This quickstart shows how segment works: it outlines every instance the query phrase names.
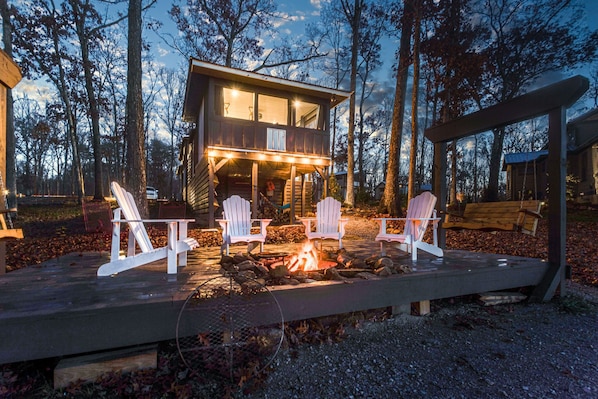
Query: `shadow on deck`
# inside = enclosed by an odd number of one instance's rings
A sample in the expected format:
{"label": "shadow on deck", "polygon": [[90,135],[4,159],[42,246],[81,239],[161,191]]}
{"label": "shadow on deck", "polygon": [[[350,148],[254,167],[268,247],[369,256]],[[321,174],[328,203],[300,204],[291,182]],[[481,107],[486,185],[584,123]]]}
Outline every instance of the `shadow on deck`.
{"label": "shadow on deck", "polygon": [[[0,364],[21,361],[93,352],[173,339],[176,335],[177,318],[184,301],[197,286],[218,274],[219,248],[199,248],[190,255],[190,265],[180,269],[177,275],[167,275],[165,260],[109,277],[96,278],[97,267],[108,259],[108,253],[72,254],[0,276]],[[447,250],[443,259],[420,254],[418,262],[412,262],[409,255],[392,249],[389,254],[397,263],[409,265],[415,272],[365,280],[355,278],[344,281],[328,281],[288,286],[268,287],[279,302],[285,322],[329,315],[408,304],[412,302],[445,298],[490,291],[538,285],[549,266],[543,260],[511,256]],[[345,241],[347,250],[365,258],[377,252],[377,246],[370,241]],[[265,251],[296,251],[299,244],[267,245]],[[232,247],[230,251],[242,250],[246,247]]]}

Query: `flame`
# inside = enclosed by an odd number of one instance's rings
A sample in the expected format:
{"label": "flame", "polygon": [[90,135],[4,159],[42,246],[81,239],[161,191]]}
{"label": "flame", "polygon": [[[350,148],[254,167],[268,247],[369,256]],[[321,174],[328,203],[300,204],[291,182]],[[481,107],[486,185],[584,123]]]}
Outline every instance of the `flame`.
{"label": "flame", "polygon": [[316,249],[311,241],[306,241],[308,242],[304,243],[298,253],[290,258],[289,267],[289,272],[295,272],[300,270],[305,271],[319,270],[318,254]]}

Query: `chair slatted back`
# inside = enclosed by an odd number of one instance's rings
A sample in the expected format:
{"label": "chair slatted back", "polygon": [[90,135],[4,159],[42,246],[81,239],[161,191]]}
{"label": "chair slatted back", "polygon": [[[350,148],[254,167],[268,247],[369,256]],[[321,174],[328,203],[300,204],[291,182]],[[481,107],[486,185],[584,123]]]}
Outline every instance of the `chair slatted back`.
{"label": "chair slatted back", "polygon": [[251,230],[251,215],[250,202],[237,195],[234,195],[223,201],[223,206],[224,218],[229,221],[229,236],[245,236],[250,234]]}
{"label": "chair slatted back", "polygon": [[[432,217],[437,199],[431,192],[426,191],[410,200],[407,211],[406,219],[415,219],[419,218],[428,219]],[[429,222],[428,220],[424,220],[417,227],[417,231],[412,232],[413,225],[407,220],[405,227],[405,235],[413,234],[415,240],[421,240],[423,235],[425,232]]]}
{"label": "chair slatted back", "polygon": [[149,252],[153,250],[153,247],[144,225],[141,219],[138,209],[131,194],[124,189],[116,182],[111,182],[111,188],[114,195],[125,219],[134,221],[128,223],[130,231],[132,232],[142,252]]}
{"label": "chair slatted back", "polygon": [[339,231],[339,221],[341,217],[341,203],[330,196],[317,203],[316,216],[317,219],[316,224],[316,231],[323,233],[335,233]]}

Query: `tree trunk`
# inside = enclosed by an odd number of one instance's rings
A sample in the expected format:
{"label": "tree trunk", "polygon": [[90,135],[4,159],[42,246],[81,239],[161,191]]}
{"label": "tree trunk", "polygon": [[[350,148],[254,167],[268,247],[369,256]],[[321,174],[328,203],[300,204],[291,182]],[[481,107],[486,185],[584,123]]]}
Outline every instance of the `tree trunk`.
{"label": "tree trunk", "polygon": [[403,14],[401,18],[401,35],[399,53],[399,63],[395,91],[395,97],[393,109],[393,119],[389,149],[389,160],[387,170],[387,176],[383,201],[380,205],[392,216],[400,216],[402,212],[401,207],[399,185],[400,183],[399,178],[400,156],[405,103],[407,84],[408,71],[410,63],[411,32],[413,25],[413,5],[412,0],[406,0],[405,2]]}
{"label": "tree trunk", "polygon": [[133,195],[141,216],[148,217],[148,211],[146,193],[146,162],[144,146],[142,83],[142,64],[141,60],[142,48],[142,20],[141,16],[142,6],[142,0],[129,0],[128,15],[128,58],[127,81],[127,95],[126,106],[127,110],[126,131],[127,151],[126,156],[125,183],[128,189]]}
{"label": "tree trunk", "polygon": [[500,163],[502,156],[505,132],[504,128],[493,130],[493,141],[492,145],[489,169],[489,176],[488,187],[484,195],[484,202],[497,201],[499,196],[499,185]]}
{"label": "tree trunk", "polygon": [[415,195],[415,184],[417,156],[418,142],[418,109],[419,75],[420,58],[419,55],[420,33],[420,0],[414,0],[414,30],[413,34],[414,38],[413,51],[413,77],[412,100],[412,117],[411,124],[412,130],[409,167],[408,192],[407,204]]}
{"label": "tree trunk", "polygon": [[93,72],[91,66],[89,51],[89,37],[86,31],[86,9],[88,5],[84,5],[83,9],[80,7],[79,0],[73,0],[71,3],[75,20],[75,25],[81,51],[85,85],[92,128],[92,146],[94,161],[94,199],[101,200],[104,198],[103,189],[102,156],[101,152],[100,131],[99,115],[98,104],[93,85]]}
{"label": "tree trunk", "polygon": [[355,206],[354,191],[354,172],[355,162],[354,155],[355,133],[356,83],[357,81],[357,63],[359,47],[359,41],[360,21],[362,4],[362,0],[354,0],[354,6],[352,15],[347,14],[347,18],[350,20],[352,33],[351,58],[350,89],[351,94],[349,108],[349,121],[347,137],[347,177],[345,203],[351,206]]}

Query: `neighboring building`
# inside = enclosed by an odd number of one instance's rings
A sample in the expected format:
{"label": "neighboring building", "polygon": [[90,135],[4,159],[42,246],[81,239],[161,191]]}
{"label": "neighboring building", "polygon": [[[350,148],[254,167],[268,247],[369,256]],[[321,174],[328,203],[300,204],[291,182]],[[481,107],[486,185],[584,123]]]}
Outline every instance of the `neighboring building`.
{"label": "neighboring building", "polygon": [[252,202],[252,215],[256,217],[261,199],[260,193],[277,206],[290,205],[290,220],[294,221],[295,214],[305,214],[311,207],[311,173],[316,172],[327,182],[328,168],[331,164],[329,120],[331,110],[349,97],[350,93],[216,65],[191,58],[183,111],[183,121],[195,123],[196,127],[183,142],[180,155],[183,186],[183,197],[191,206],[198,217],[206,216],[209,226],[213,228],[215,216],[219,216],[218,206],[225,199],[236,194]]}
{"label": "neighboring building", "polygon": [[576,201],[585,203],[598,204],[598,198],[597,194],[598,184],[598,107],[570,121],[567,125],[568,140],[573,146],[573,150],[568,152],[568,174],[573,176],[577,179],[575,197]]}
{"label": "neighboring building", "polygon": [[541,200],[545,198],[547,185],[546,166],[546,157],[549,155],[547,150],[531,152],[506,154],[504,157],[503,171],[506,171],[506,195],[508,200],[535,199]]}
{"label": "neighboring building", "polygon": [[[567,174],[576,180],[568,182],[568,189],[575,201],[587,203],[598,204],[598,107],[568,122],[567,127],[568,142],[567,151]],[[518,200],[522,198],[545,199],[547,192],[547,183],[546,162],[548,150],[534,152],[505,154],[503,169],[507,174],[507,200]]]}

